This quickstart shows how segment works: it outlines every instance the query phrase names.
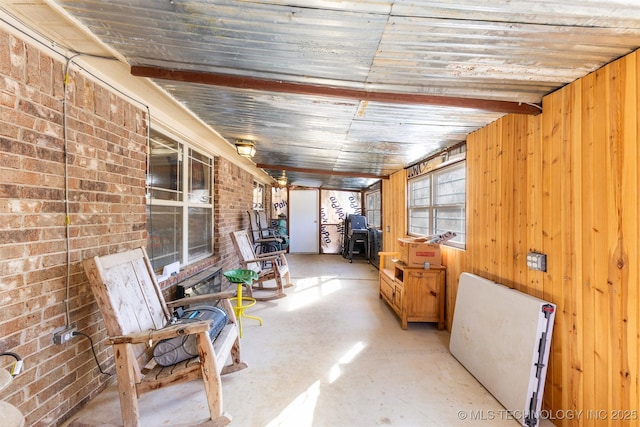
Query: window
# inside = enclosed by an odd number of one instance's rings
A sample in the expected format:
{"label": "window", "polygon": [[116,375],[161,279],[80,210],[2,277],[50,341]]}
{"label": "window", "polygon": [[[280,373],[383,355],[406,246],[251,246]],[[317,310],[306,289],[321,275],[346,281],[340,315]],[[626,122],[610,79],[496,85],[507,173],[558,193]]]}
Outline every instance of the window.
{"label": "window", "polygon": [[265,194],[265,185],[254,181],[253,186],[253,210],[264,210],[265,202],[264,198]]}
{"label": "window", "polygon": [[409,233],[425,236],[440,234],[450,231],[456,232],[456,237],[448,242],[454,246],[463,247],[466,241],[465,201],[466,197],[466,163],[463,161],[420,176],[409,181]]}
{"label": "window", "polygon": [[378,189],[373,191],[365,193],[365,209],[367,220],[368,226],[377,229],[381,229],[381,193],[380,189]]}
{"label": "window", "polygon": [[213,162],[212,158],[178,142],[152,131],[150,142],[149,169],[147,180],[148,192],[147,209],[148,253],[154,269],[159,270],[164,266],[176,262],[185,265],[206,257],[213,253],[213,192]]}

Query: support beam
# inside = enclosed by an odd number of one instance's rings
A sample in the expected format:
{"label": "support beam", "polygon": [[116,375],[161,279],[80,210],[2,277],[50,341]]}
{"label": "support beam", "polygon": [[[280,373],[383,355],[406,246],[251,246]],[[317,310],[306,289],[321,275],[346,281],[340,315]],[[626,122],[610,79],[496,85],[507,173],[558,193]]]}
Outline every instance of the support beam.
{"label": "support beam", "polygon": [[356,172],[332,171],[320,169],[310,169],[304,168],[279,165],[260,164],[256,164],[256,167],[263,169],[272,170],[277,170],[292,171],[304,173],[327,175],[344,176],[348,177],[363,178],[385,179],[389,179],[389,175],[380,175],[368,173]]}
{"label": "support beam", "polygon": [[541,107],[532,104],[495,100],[440,96],[412,93],[377,92],[364,90],[284,81],[198,71],[182,70],[173,70],[159,67],[141,66],[131,66],[131,74],[135,76],[227,87],[295,94],[344,98],[385,103],[416,104],[469,108],[497,112],[536,115],[541,112]]}

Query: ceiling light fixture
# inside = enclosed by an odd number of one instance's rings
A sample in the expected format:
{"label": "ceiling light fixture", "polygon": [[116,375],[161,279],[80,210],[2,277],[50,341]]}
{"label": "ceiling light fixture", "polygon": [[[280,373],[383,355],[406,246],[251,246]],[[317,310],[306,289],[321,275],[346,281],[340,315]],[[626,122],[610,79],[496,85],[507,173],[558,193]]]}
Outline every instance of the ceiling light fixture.
{"label": "ceiling light fixture", "polygon": [[240,156],[251,158],[256,154],[256,150],[255,145],[252,141],[241,140],[237,140],[235,144],[237,152]]}
{"label": "ceiling light fixture", "polygon": [[285,171],[283,169],[282,174],[277,180],[276,180],[279,186],[282,187],[286,187],[286,186],[288,182]]}

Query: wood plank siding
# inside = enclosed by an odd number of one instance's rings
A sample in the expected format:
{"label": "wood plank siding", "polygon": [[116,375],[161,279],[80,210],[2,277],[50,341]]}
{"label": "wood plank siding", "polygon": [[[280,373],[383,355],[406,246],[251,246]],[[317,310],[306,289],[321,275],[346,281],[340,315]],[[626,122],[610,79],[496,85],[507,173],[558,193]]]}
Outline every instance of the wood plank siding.
{"label": "wood plank siding", "polygon": [[407,229],[406,210],[397,208],[406,206],[406,192],[407,182],[405,170],[391,175],[390,180],[382,180],[382,215],[383,247],[386,252],[399,252],[400,250],[397,239],[400,237],[404,237]]}
{"label": "wood plank siding", "polygon": [[[635,52],[545,97],[543,101],[543,113],[537,116],[509,115],[468,136],[467,143],[467,242],[465,251],[443,246],[443,262],[447,267],[447,328],[451,327],[458,279],[461,272],[468,271],[553,302],[558,308],[544,398],[544,408],[569,416],[551,420],[558,426],[639,426],[639,354],[640,308],[638,291],[640,278],[639,227],[640,210],[638,192],[640,182],[638,136],[640,132],[640,55]],[[385,250],[395,250],[394,240],[406,232],[406,223],[393,208],[407,205],[397,198],[405,193],[401,178],[392,176],[388,183],[383,183],[383,226],[390,225],[391,232],[385,232]],[[526,255],[530,250],[547,254],[547,272],[527,270]],[[631,419],[615,420],[626,415]]]}

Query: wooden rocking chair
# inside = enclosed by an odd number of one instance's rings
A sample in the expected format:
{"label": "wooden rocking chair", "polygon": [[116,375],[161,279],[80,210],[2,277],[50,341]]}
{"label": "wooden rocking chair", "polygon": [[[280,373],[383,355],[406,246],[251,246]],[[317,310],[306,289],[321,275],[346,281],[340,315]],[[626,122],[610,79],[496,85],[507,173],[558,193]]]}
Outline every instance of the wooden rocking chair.
{"label": "wooden rocking chair", "polygon": [[[230,424],[231,418],[223,413],[221,380],[220,375],[236,371],[248,367],[240,359],[240,345],[236,320],[229,298],[231,293],[220,293],[190,297],[167,303],[163,296],[144,248],[85,260],[84,267],[105,323],[113,348],[123,422],[125,427],[140,427],[138,397],[144,393],[175,384],[202,378],[211,418],[201,426],[220,426]],[[208,321],[200,321],[171,325],[172,307],[176,307],[206,302],[213,303],[217,302],[227,313],[230,320],[212,344],[208,333],[210,325]],[[159,340],[195,334],[199,356],[168,367],[159,366],[153,362],[153,344]],[[232,363],[225,366],[230,354]]]}
{"label": "wooden rocking chair", "polygon": [[[254,294],[250,295],[257,300],[262,301],[270,300],[285,297],[284,287],[294,286],[290,282],[290,276],[289,269],[285,255],[285,251],[278,251],[266,253],[256,254],[248,233],[246,230],[236,231],[231,233],[231,237],[239,257],[242,268],[257,271],[258,277],[249,290],[270,291],[264,296]],[[263,283],[271,280],[275,280],[275,286],[266,287]]]}

